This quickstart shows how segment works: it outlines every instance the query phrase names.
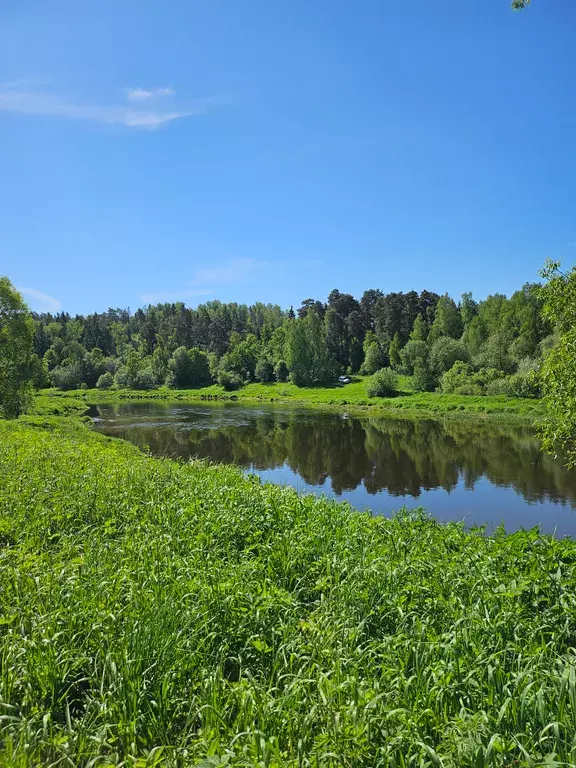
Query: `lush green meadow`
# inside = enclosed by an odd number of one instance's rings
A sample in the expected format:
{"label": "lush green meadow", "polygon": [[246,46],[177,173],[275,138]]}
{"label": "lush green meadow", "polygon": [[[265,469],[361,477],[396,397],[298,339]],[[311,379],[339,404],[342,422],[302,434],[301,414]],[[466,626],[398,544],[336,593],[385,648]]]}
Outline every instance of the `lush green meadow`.
{"label": "lush green meadow", "polygon": [[576,764],[576,544],[530,533],[486,535],[415,515],[376,520],[340,504],[257,482],[233,468],[150,459],[128,444],[98,436],[72,418],[29,417],[18,422],[0,422],[0,764],[6,768],[36,766],[175,765],[312,766],[522,766]]}
{"label": "lush green meadow", "polygon": [[541,401],[529,398],[521,398],[502,395],[492,396],[477,396],[419,392],[412,392],[408,376],[399,377],[399,391],[397,396],[368,398],[366,392],[366,381],[370,378],[357,376],[348,386],[299,387],[291,383],[274,383],[270,384],[250,383],[233,393],[216,384],[204,388],[177,390],[166,387],[150,390],[137,390],[123,389],[102,391],[97,389],[68,391],[44,390],[37,400],[39,412],[67,413],[73,401],[90,403],[128,399],[164,399],[192,401],[207,399],[237,400],[248,403],[267,402],[290,403],[315,407],[356,409],[373,412],[383,411],[401,414],[414,414],[461,415],[465,414],[488,415],[515,419],[534,420],[544,416],[544,408]]}

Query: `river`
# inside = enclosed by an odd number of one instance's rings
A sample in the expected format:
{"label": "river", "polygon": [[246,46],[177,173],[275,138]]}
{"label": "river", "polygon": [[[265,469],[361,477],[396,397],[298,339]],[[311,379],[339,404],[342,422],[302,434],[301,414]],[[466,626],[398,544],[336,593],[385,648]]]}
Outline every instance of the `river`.
{"label": "river", "polygon": [[532,427],[478,420],[445,420],[368,417],[280,405],[249,406],[232,403],[185,404],[161,401],[132,401],[92,406],[95,429],[108,435],[124,438],[155,455],[179,459],[202,458],[217,462],[233,463],[269,482],[291,485],[296,489],[346,500],[356,507],[387,515],[404,506],[412,508],[421,506],[441,520],[464,520],[467,525],[486,525],[490,531],[502,523],[508,532],[539,525],[544,532],[576,536],[576,472],[566,470],[560,462],[543,453]]}

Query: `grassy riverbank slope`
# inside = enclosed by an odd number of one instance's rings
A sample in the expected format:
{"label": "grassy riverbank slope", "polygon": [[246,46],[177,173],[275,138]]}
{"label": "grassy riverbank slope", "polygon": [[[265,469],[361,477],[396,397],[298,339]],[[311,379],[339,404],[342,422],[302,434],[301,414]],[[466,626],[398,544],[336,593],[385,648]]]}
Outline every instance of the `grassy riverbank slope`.
{"label": "grassy riverbank slope", "polygon": [[494,416],[528,420],[535,420],[545,415],[542,401],[504,396],[469,396],[434,393],[415,393],[411,391],[408,377],[401,377],[401,389],[395,398],[368,398],[366,394],[366,378],[359,378],[347,386],[319,387],[299,387],[290,383],[261,384],[257,383],[248,384],[238,391],[228,392],[218,385],[190,390],[175,390],[164,387],[152,391],[120,390],[79,390],[68,392],[53,390],[44,390],[39,397],[41,403],[59,413],[66,412],[66,403],[80,399],[86,402],[98,402],[131,399],[173,399],[193,402],[208,399],[238,400],[245,403],[268,401],[337,409],[355,409],[372,412],[384,411],[393,413],[448,414],[486,414]]}
{"label": "grassy riverbank slope", "polygon": [[9,768],[40,765],[237,766],[486,766],[575,764],[576,682],[576,544],[528,533],[484,535],[415,515],[376,520],[340,504],[262,484],[232,468],[151,459],[126,443],[102,438],[71,418],[30,417],[18,423],[0,422],[0,764]]}

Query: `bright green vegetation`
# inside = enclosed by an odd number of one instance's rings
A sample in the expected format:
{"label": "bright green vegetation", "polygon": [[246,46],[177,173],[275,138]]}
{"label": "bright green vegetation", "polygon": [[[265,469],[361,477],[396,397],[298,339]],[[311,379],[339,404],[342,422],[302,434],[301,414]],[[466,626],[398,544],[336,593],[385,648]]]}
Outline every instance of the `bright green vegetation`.
{"label": "bright green vegetation", "polygon": [[542,374],[546,397],[546,406],[551,418],[543,429],[544,447],[553,453],[558,451],[566,457],[567,464],[572,467],[576,465],[576,368],[575,364],[576,348],[576,266],[567,273],[561,272],[559,262],[549,262],[542,274],[549,279],[544,291],[546,299],[544,312],[549,321],[555,324],[558,330],[558,342],[546,357]]}
{"label": "bright green vegetation", "polygon": [[409,391],[409,377],[398,377],[400,392],[397,396],[369,398],[366,391],[368,377],[356,377],[355,381],[343,387],[298,387],[293,383],[247,384],[241,389],[231,393],[218,384],[193,390],[175,390],[164,387],[150,391],[132,390],[78,390],[67,392],[44,390],[35,400],[35,412],[42,414],[62,414],[84,411],[88,403],[103,402],[130,399],[154,399],[181,400],[191,402],[207,399],[233,399],[246,403],[263,401],[304,405],[315,407],[365,411],[376,413],[388,412],[393,413],[440,415],[475,415],[536,421],[546,416],[541,400],[503,396],[469,396],[422,392],[416,393]]}
{"label": "bright green vegetation", "polygon": [[477,303],[468,292],[458,301],[429,291],[387,293],[371,288],[359,298],[333,289],[325,301],[306,299],[296,311],[268,304],[239,305],[212,301],[191,309],[182,303],[150,305],[131,314],[127,309],[74,317],[64,313],[35,315],[36,386],[72,390],[81,388],[153,390],[163,385],[178,390],[218,384],[228,391],[240,390],[245,383],[293,383],[301,387],[333,385],[341,375],[371,375],[390,367],[395,373],[411,377],[413,389],[424,392],[440,391],[446,394],[482,396],[502,395],[537,398],[541,395],[540,371],[544,355],[555,344],[554,323],[542,313],[541,286],[528,284],[508,298],[497,293]]}
{"label": "bright green vegetation", "polygon": [[29,417],[28,422],[0,422],[0,762],[6,768],[40,765],[195,765],[211,754],[234,766],[476,766],[533,765],[576,762],[576,673],[573,650],[576,633],[576,544],[528,533],[487,536],[416,515],[376,520],[342,505],[273,486],[263,486],[232,468],[149,459],[127,443],[103,439],[70,420]]}
{"label": "bright green vegetation", "polygon": [[0,417],[11,418],[16,417],[28,407],[31,400],[34,361],[40,363],[39,359],[33,355],[34,324],[20,295],[5,277],[0,277]]}

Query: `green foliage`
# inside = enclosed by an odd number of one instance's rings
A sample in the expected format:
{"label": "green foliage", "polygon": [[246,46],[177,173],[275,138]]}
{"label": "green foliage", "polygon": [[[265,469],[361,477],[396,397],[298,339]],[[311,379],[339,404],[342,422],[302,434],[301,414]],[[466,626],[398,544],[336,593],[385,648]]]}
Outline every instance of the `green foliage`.
{"label": "green foliage", "polygon": [[358,373],[362,367],[364,360],[364,352],[363,347],[358,338],[353,337],[350,342],[349,355],[349,371],[353,374]]}
{"label": "green foliage", "polygon": [[255,370],[255,379],[263,383],[268,383],[274,381],[274,367],[269,358],[265,356],[261,356],[258,360]]}
{"label": "green foliage", "polygon": [[406,343],[414,326],[417,315],[423,316],[428,324],[432,321],[438,301],[440,297],[436,294],[425,291],[418,294],[414,291],[406,293],[392,293],[385,295],[380,295],[376,300],[373,306],[372,312],[374,319],[373,323],[379,342],[383,349],[387,350],[390,342],[396,333],[399,334],[402,344]]}
{"label": "green foliage", "polygon": [[474,356],[480,351],[488,336],[488,330],[485,321],[481,315],[476,315],[467,325],[462,336],[462,340],[470,356]]}
{"label": "green foliage", "polygon": [[474,300],[471,292],[466,292],[462,294],[459,308],[463,327],[466,328],[478,313],[478,303]]}
{"label": "green foliage", "polygon": [[451,369],[443,374],[441,378],[441,392],[448,394],[471,395],[480,395],[484,394],[483,388],[478,382],[474,380],[474,372],[469,364],[458,360]]}
{"label": "green foliage", "polygon": [[98,389],[107,390],[111,389],[114,384],[114,377],[110,372],[106,372],[100,376],[98,380],[96,385]]}
{"label": "green foliage", "polygon": [[392,397],[397,393],[398,385],[398,375],[390,368],[382,368],[373,375],[368,381],[366,385],[366,392],[369,398],[380,397]]}
{"label": "green foliage", "polygon": [[430,331],[429,338],[432,343],[442,337],[447,337],[455,339],[459,339],[462,334],[463,328],[462,319],[459,311],[453,299],[446,294],[440,298],[436,305],[435,318]]}
{"label": "green foliage", "polygon": [[214,381],[217,379],[220,361],[217,355],[213,352],[208,352],[208,358],[210,379]]}
{"label": "green foliage", "polygon": [[481,369],[477,371],[467,363],[459,361],[441,377],[441,392],[449,394],[467,395],[506,394],[510,392],[498,388],[498,382],[502,381],[503,373],[495,369]]}
{"label": "green foliage", "polygon": [[329,307],[324,318],[324,324],[325,344],[329,355],[336,363],[339,371],[343,370],[347,367],[349,359],[349,339],[345,319],[337,311],[334,307]]}
{"label": "green foliage", "polygon": [[84,373],[82,363],[76,362],[69,365],[63,366],[58,366],[51,372],[50,376],[53,386],[65,391],[79,389],[83,383]]}
{"label": "green foliage", "polygon": [[429,361],[430,370],[438,378],[452,367],[456,361],[462,361],[466,362],[468,359],[468,353],[463,343],[447,336],[444,336],[437,339],[430,348]]}
{"label": "green foliage", "polygon": [[540,381],[538,376],[534,374],[525,374],[517,373],[512,375],[499,378],[489,383],[486,389],[486,394],[491,395],[505,395],[514,397],[531,398],[538,398],[542,395]]}
{"label": "green foliage", "polygon": [[82,380],[90,388],[94,387],[100,376],[106,372],[106,360],[101,349],[96,347],[83,355]]}
{"label": "green foliage", "polygon": [[542,383],[547,409],[551,418],[544,424],[542,432],[545,448],[552,453],[560,452],[570,468],[576,465],[576,266],[566,273],[560,271],[560,263],[549,261],[542,274],[549,281],[543,290],[544,308],[545,317],[556,327],[558,342],[546,354],[542,371]]}
{"label": "green foliage", "polygon": [[236,373],[226,368],[221,368],[218,373],[217,382],[227,391],[234,391],[240,389],[244,383],[242,378]]}
{"label": "green foliage", "polygon": [[243,381],[251,381],[255,379],[255,372],[257,363],[261,353],[261,345],[257,338],[254,334],[249,334],[245,339],[241,339],[233,335],[231,339],[231,348],[229,352],[224,355],[220,363],[220,368],[233,373]]}
{"label": "green foliage", "polygon": [[[522,360],[528,357],[537,362],[555,342],[552,322],[542,314],[542,297],[538,285],[526,284],[509,298],[500,294],[491,295],[484,301],[476,302],[470,293],[463,293],[459,306],[447,295],[441,297],[429,291],[384,293],[377,289],[367,289],[359,302],[351,295],[333,289],[326,303],[313,298],[306,299],[296,313],[260,303],[249,306],[211,301],[192,309],[179,302],[146,307],[133,313],[119,309],[72,319],[67,313],[34,315],[35,352],[47,368],[55,384],[92,388],[105,371],[111,372],[120,388],[146,387],[171,382],[174,388],[197,387],[217,379],[220,371],[229,371],[246,383],[257,381],[258,360],[267,359],[275,369],[280,360],[288,364],[292,380],[302,386],[316,386],[333,381],[339,372],[370,374],[389,364],[403,372],[414,373],[417,361],[424,359],[422,343],[447,338],[462,342],[475,369],[498,368],[508,375],[517,373]],[[178,349],[195,349],[208,356],[208,373],[190,378],[184,369],[177,384],[169,365]],[[448,360],[436,371],[436,359],[428,367],[437,379],[455,362]],[[418,382],[430,386],[424,365],[419,367]],[[258,371],[268,379],[270,369],[263,364]],[[36,386],[44,382],[35,375]],[[179,362],[186,368],[185,358]]]}
{"label": "green foliage", "polygon": [[290,322],[287,329],[286,346],[286,360],[292,380],[298,386],[308,386],[329,381],[336,376],[336,363],[330,356],[326,343],[326,338],[322,320],[319,315],[314,309],[310,309],[304,317]]}
{"label": "green foliage", "polygon": [[416,359],[414,366],[414,372],[412,381],[412,385],[415,392],[433,392],[436,386],[436,378],[430,367],[428,359],[424,358]]}
{"label": "green foliage", "polygon": [[283,359],[279,359],[274,367],[274,373],[275,377],[278,382],[286,382],[289,377],[289,371],[288,367],[286,363]]}
{"label": "green foliage", "polygon": [[279,361],[284,359],[285,351],[287,327],[287,323],[286,322],[274,330],[268,343],[268,349],[269,349],[273,360]]}
{"label": "green foliage", "polygon": [[410,334],[410,340],[423,342],[427,340],[429,333],[430,328],[423,315],[419,314],[415,318],[412,330]]}
{"label": "green foliage", "polygon": [[[368,399],[366,393],[366,378],[359,376],[343,388],[334,381],[325,386],[299,387],[291,382],[263,384],[254,382],[245,384],[235,396],[237,400],[250,404],[266,400],[330,409],[353,409],[370,414],[389,413],[410,415],[419,414],[431,414],[456,417],[460,419],[464,416],[481,414],[482,418],[489,416],[500,420],[527,421],[531,423],[546,416],[542,401],[508,396],[471,396],[447,395],[434,391],[437,381],[432,377],[431,391],[415,388],[415,377],[398,375],[398,393],[393,398]],[[111,391],[101,393],[97,390],[70,392],[51,391],[35,397],[35,412],[38,400],[52,404],[56,410],[43,410],[39,413],[63,413],[70,403],[77,403],[80,397],[84,402],[139,400],[172,400],[186,402],[199,402],[207,398],[227,400],[230,394],[219,384],[215,383],[209,386],[197,389],[177,390],[162,388],[151,391],[139,391],[115,388]]]}
{"label": "green foliage", "polygon": [[412,375],[418,362],[422,362],[427,360],[429,352],[429,348],[425,341],[410,339],[401,351],[401,357],[402,367],[407,374]]}
{"label": "green foliage", "polygon": [[385,357],[378,342],[376,341],[371,341],[365,348],[365,356],[364,361],[361,367],[361,373],[365,375],[372,375],[382,368],[385,363]]}
{"label": "green foliage", "polygon": [[131,382],[131,387],[137,390],[151,390],[155,388],[158,383],[151,365],[145,365],[137,370],[136,373]]}
{"label": "green foliage", "polygon": [[131,349],[126,353],[125,364],[125,370],[126,386],[141,389],[141,387],[135,387],[139,371],[144,367],[145,363],[144,356],[141,350]]}
{"label": "green foliage", "polygon": [[113,348],[117,356],[122,360],[124,359],[126,353],[129,348],[128,331],[127,327],[117,321],[115,321],[110,323],[109,332],[113,341]]}
{"label": "green foliage", "polygon": [[207,354],[198,348],[193,348],[188,350],[184,347],[179,347],[174,352],[168,364],[168,385],[175,388],[189,388],[202,386],[211,380],[209,360]]}
{"label": "green foliage", "polygon": [[488,338],[482,349],[474,358],[475,365],[480,368],[493,368],[508,373],[513,372],[515,365],[509,353],[511,342],[511,337],[506,331],[498,330]]}
{"label": "green foliage", "polygon": [[207,353],[196,347],[194,347],[188,350],[188,355],[191,361],[191,376],[192,382],[191,386],[200,386],[211,381],[209,361]]}
{"label": "green foliage", "polygon": [[33,382],[37,369],[34,362],[34,324],[27,307],[21,296],[6,277],[0,277],[0,416],[7,418],[15,418],[25,411],[31,403]]}
{"label": "green foliage", "polygon": [[390,365],[394,370],[398,370],[401,366],[402,362],[401,353],[401,342],[400,337],[398,332],[396,332],[389,346],[388,354]]}
{"label": "green foliage", "polygon": [[312,368],[311,351],[308,343],[306,329],[304,325],[303,319],[295,319],[288,324],[286,335],[286,360],[292,381],[298,386],[303,386],[313,383],[311,372]]}
{"label": "green foliage", "polygon": [[130,385],[127,373],[125,366],[121,365],[117,370],[114,376],[114,386],[119,389],[124,389],[129,387]]}
{"label": "green foliage", "polygon": [[441,376],[441,391],[446,394],[469,395],[487,395],[491,396],[502,395],[524,398],[539,398],[541,393],[539,369],[532,359],[526,359],[517,373],[510,375],[505,375],[502,370],[482,368],[476,371],[470,364],[459,361],[455,363],[451,369]]}
{"label": "green foliage", "polygon": [[0,424],[0,525],[3,559],[0,571],[0,648],[3,714],[0,762],[3,766],[112,765],[214,765],[280,768],[350,766],[509,766],[558,764],[574,765],[575,669],[571,640],[576,634],[576,544],[530,531],[490,535],[455,524],[442,525],[418,511],[386,519],[358,513],[347,506],[256,481],[231,467],[150,459],[129,446],[44,417],[28,426],[18,422]]}
{"label": "green foliage", "polygon": [[114,378],[115,386],[119,388],[126,388],[140,390],[150,390],[155,388],[159,383],[155,375],[152,365],[152,358],[143,355],[141,350],[132,349],[126,353],[126,363],[118,369]]}
{"label": "green foliage", "polygon": [[42,389],[50,386],[50,379],[46,362],[43,358],[38,357],[37,355],[33,355],[31,363],[32,375],[32,382],[35,389]]}
{"label": "green foliage", "polygon": [[[170,356],[167,348],[162,341],[161,341],[153,351],[151,363],[151,367],[155,377],[158,382],[164,382],[168,379],[170,372]],[[209,381],[210,377],[208,372],[208,378],[204,381]]]}

